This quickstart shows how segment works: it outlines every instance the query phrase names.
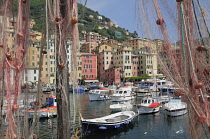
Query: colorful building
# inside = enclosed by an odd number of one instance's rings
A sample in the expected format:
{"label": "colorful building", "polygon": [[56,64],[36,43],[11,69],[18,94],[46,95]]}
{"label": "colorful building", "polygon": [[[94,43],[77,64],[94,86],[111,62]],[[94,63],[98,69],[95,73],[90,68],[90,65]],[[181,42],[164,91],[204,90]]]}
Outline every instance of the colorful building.
{"label": "colorful building", "polygon": [[87,80],[93,80],[97,79],[97,56],[95,54],[85,53],[81,53],[81,64],[82,64],[81,66],[82,74],[81,76]]}

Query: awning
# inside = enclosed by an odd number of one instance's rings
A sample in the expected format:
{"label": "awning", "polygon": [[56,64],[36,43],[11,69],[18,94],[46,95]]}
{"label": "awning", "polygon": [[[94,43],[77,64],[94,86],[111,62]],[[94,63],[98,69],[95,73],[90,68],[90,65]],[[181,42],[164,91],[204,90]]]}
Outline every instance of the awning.
{"label": "awning", "polygon": [[83,80],[86,82],[100,82],[97,80]]}

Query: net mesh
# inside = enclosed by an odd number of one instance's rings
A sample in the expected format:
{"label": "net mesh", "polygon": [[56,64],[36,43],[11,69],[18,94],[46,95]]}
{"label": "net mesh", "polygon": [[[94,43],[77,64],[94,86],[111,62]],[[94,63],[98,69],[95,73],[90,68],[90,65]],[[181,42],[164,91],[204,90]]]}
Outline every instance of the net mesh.
{"label": "net mesh", "polygon": [[198,138],[207,137],[209,133],[208,131],[210,126],[209,119],[209,70],[210,66],[209,61],[209,26],[208,22],[209,14],[209,9],[207,8],[209,4],[206,0],[202,1],[198,1],[184,0],[180,2],[176,1],[170,1],[165,0],[157,1],[158,0],[149,1],[141,0],[138,5],[138,12],[141,24],[142,29],[146,37],[150,39],[154,39],[159,38],[163,40],[161,51],[157,49],[157,53],[158,61],[161,67],[159,73],[162,73],[170,80],[179,88],[177,91],[184,99],[187,102],[190,120],[190,125],[189,130],[193,138]]}

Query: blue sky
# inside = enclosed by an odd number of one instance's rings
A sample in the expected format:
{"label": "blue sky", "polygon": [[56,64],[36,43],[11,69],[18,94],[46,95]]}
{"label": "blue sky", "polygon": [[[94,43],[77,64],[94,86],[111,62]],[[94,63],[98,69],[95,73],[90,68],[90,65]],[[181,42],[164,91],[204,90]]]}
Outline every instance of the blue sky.
{"label": "blue sky", "polygon": [[[135,10],[135,1],[137,0],[87,0],[87,2],[86,7],[87,7],[95,11],[98,11],[99,14],[103,15],[108,18],[110,18],[113,22],[117,24],[121,27],[127,29],[131,32],[133,33],[134,31],[135,30],[139,32],[138,29],[136,21]],[[78,2],[84,5],[85,1],[86,0],[78,0]]]}

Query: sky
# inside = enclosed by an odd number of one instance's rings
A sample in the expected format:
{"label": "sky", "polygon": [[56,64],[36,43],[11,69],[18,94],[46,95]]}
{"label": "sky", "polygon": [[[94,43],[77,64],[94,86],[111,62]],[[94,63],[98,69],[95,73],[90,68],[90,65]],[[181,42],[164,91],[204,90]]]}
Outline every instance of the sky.
{"label": "sky", "polygon": [[[117,24],[121,27],[126,29],[127,30],[132,33],[135,31],[139,32],[138,29],[139,31],[135,18],[136,20],[135,11],[135,1],[137,0],[87,0],[86,7],[87,7],[95,11],[98,11],[99,14],[104,16],[110,19],[116,24]],[[78,2],[84,5],[86,0],[78,0]]]}

